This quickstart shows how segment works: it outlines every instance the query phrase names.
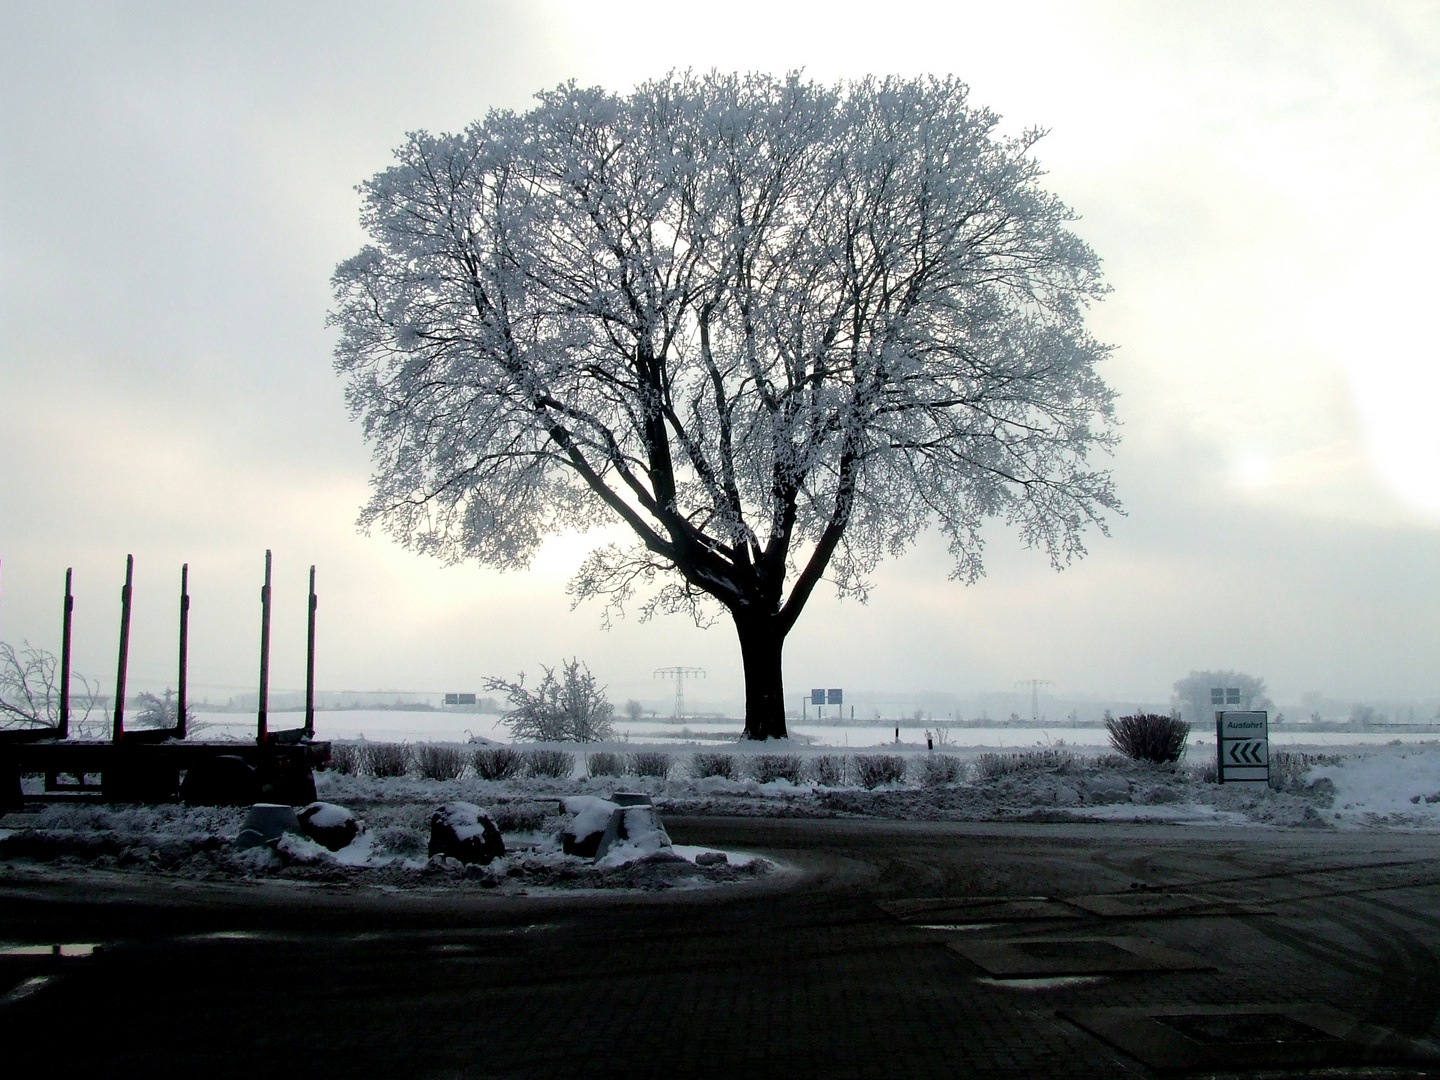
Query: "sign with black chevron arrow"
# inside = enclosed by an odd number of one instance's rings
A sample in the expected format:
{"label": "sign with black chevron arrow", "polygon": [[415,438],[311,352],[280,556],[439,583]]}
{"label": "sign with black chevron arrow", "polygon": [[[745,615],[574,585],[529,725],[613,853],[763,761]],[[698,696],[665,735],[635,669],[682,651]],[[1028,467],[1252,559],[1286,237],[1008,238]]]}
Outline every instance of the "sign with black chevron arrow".
{"label": "sign with black chevron arrow", "polygon": [[1220,783],[1251,782],[1268,783],[1269,775],[1268,750],[1268,714],[1263,711],[1221,711],[1216,713],[1217,729],[1218,778]]}

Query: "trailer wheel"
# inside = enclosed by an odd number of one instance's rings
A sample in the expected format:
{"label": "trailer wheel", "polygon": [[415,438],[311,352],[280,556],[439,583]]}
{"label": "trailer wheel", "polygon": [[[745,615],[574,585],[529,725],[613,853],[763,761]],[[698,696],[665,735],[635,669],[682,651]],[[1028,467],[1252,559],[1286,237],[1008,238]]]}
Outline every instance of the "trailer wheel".
{"label": "trailer wheel", "polygon": [[241,758],[233,755],[223,755],[197,763],[188,769],[180,789],[181,802],[193,805],[247,806],[259,801],[260,785],[256,770]]}

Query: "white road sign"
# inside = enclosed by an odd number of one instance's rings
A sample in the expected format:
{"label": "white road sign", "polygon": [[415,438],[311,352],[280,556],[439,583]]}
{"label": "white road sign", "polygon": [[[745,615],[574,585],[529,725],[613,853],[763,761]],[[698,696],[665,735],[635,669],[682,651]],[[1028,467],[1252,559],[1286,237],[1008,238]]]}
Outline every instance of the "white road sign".
{"label": "white road sign", "polygon": [[1263,711],[1217,711],[1217,746],[1219,781],[1223,783],[1244,782],[1269,782],[1268,747],[1268,714]]}

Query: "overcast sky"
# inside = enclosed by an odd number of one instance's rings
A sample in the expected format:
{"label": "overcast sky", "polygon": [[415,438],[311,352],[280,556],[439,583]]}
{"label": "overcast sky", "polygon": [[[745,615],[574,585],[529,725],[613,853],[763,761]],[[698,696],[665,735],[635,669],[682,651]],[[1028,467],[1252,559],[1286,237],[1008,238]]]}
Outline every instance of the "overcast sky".
{"label": "overcast sky", "polygon": [[871,73],[956,74],[1014,130],[1040,124],[1049,186],[1074,207],[1115,291],[1093,314],[1094,331],[1117,348],[1104,373],[1118,391],[1124,441],[1112,464],[1128,514],[1062,575],[998,527],[989,536],[989,576],[971,588],[948,581],[944,548],[934,537],[880,571],[868,607],[817,593],[786,647],[789,696],[815,684],[891,692],[1004,690],[1025,677],[1053,679],[1059,692],[1158,701],[1191,668],[1234,667],[1267,677],[1276,697],[1433,698],[1440,690],[1440,353],[1434,323],[1440,163],[1440,7],[1429,3],[1098,3],[788,4],[188,3],[0,3],[0,639],[57,648],[64,568],[76,567],[76,667],[112,681],[124,554],[138,560],[132,677],[142,689],[171,684],[180,562],[192,567],[192,679],[218,696],[254,685],[263,549],[276,558],[275,685],[303,680],[304,573],[319,565],[322,688],[461,689],[578,654],[621,699],[664,699],[652,669],[684,663],[709,671],[690,698],[739,709],[739,653],[729,626],[697,631],[677,616],[601,631],[598,605],[570,612],[563,586],[587,548],[584,537],[558,537],[524,573],[439,566],[353,526],[366,492],[368,456],[331,367],[329,274],[362,244],[354,186],[383,167],[407,130],[448,131],[568,78],[620,90],[672,68],[793,70],[827,81]]}

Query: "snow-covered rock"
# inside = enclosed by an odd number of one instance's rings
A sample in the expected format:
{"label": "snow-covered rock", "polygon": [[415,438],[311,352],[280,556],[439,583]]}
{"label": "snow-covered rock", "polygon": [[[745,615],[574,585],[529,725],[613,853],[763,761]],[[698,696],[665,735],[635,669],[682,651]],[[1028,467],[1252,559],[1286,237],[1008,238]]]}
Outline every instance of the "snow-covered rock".
{"label": "snow-covered rock", "polygon": [[333,852],[348,846],[360,831],[359,822],[347,808],[332,803],[313,802],[298,812],[297,817],[301,832],[307,837]]}
{"label": "snow-covered rock", "polygon": [[437,808],[431,815],[431,831],[428,853],[432,857],[438,855],[456,859],[465,864],[474,863],[486,864],[505,854],[504,841],[493,820],[476,805],[466,802],[451,802]]}
{"label": "snow-covered rock", "polygon": [[590,796],[579,796],[564,800],[565,811],[574,816],[564,829],[562,841],[564,853],[616,865],[672,847],[671,841],[653,805],[632,803],[633,795],[625,798],[626,805]]}
{"label": "snow-covered rock", "polygon": [[293,807],[281,804],[257,803],[250,807],[236,841],[236,848],[243,849],[264,845],[273,846],[284,833],[301,833],[300,825]]}
{"label": "snow-covered rock", "polygon": [[562,847],[565,854],[586,858],[596,858],[601,843],[613,816],[620,808],[617,804],[608,800],[592,796],[576,796],[562,800],[566,814],[574,815],[572,820],[566,824],[562,834]]}
{"label": "snow-covered rock", "polygon": [[597,862],[607,865],[622,863],[670,849],[671,841],[654,807],[647,805],[619,807],[611,816],[596,852]]}

